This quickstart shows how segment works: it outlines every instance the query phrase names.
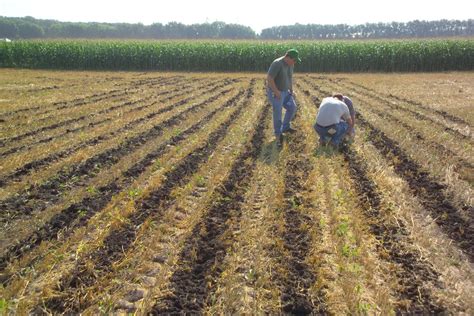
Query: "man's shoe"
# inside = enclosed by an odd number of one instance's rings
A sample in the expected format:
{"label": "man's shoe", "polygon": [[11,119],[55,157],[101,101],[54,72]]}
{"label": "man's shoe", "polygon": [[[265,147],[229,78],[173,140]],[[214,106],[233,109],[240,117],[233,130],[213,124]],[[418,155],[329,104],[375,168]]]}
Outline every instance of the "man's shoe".
{"label": "man's shoe", "polygon": [[283,131],[283,133],[295,133],[297,130],[290,127],[291,128],[286,129],[288,130]]}
{"label": "man's shoe", "polygon": [[278,137],[277,135],[276,143],[278,147],[282,147],[283,145],[283,136],[281,133]]}

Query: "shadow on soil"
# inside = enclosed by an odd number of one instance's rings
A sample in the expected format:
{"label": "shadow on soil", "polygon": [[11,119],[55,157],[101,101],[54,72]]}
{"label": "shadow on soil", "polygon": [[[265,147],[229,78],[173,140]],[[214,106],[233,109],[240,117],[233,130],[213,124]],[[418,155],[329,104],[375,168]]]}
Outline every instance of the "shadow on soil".
{"label": "shadow on soil", "polygon": [[269,165],[276,164],[279,160],[280,153],[282,149],[282,147],[277,145],[277,144],[276,140],[274,140],[270,142],[266,142],[262,147],[262,152],[259,158],[260,160]]}
{"label": "shadow on soil", "polygon": [[331,157],[340,154],[340,152],[332,147],[328,146],[321,146],[321,145],[314,149],[313,154],[316,157]]}

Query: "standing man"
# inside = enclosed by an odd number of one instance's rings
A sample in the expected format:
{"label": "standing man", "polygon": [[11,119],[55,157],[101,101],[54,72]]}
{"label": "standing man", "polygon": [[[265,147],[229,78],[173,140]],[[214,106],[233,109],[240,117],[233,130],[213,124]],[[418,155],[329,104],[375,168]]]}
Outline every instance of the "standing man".
{"label": "standing man", "polygon": [[[273,118],[274,132],[278,145],[281,146],[283,141],[283,133],[292,132],[296,131],[289,125],[294,116],[297,108],[294,97],[292,80],[294,64],[297,62],[301,62],[298,51],[295,49],[291,49],[287,51],[285,55],[274,60],[270,66],[267,75],[267,96],[273,108]],[[285,108],[286,112],[282,124],[282,107]]]}
{"label": "standing man", "polygon": [[340,144],[347,132],[353,128],[353,121],[348,107],[346,103],[336,97],[328,97],[324,98],[319,108],[314,128],[320,137],[320,144],[325,145],[329,143],[333,148],[338,149]]}

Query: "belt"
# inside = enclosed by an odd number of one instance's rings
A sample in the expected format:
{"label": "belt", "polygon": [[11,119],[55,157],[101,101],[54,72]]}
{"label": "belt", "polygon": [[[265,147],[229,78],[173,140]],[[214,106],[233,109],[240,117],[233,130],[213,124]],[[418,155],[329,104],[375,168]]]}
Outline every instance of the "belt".
{"label": "belt", "polygon": [[336,126],[336,124],[334,124],[327,126],[323,126],[319,124],[316,123],[317,126],[321,128],[331,128]]}

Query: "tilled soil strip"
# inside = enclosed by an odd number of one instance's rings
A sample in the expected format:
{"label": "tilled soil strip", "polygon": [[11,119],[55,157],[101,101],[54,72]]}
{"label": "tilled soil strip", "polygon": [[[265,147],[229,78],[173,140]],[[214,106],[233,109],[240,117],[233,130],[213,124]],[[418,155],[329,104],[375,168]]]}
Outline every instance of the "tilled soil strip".
{"label": "tilled soil strip", "polygon": [[[115,102],[122,101],[131,96],[142,93],[143,87],[135,90],[129,87],[124,90],[120,90],[115,94],[111,95],[108,97],[106,96],[96,99],[91,102],[76,103],[73,107],[78,107],[84,105],[92,105],[102,101],[112,101],[112,99],[115,99]],[[36,123],[38,123],[56,118],[56,111],[66,109],[69,111],[72,110],[70,106],[63,105],[53,110],[55,113],[38,119]],[[159,83],[159,88],[170,86],[175,86],[181,80],[168,80],[166,81],[159,81],[153,85],[149,85],[149,88],[155,88]],[[42,114],[46,114],[49,112],[41,113]],[[38,114],[34,114],[37,116]]]}
{"label": "tilled soil strip", "polygon": [[[472,140],[471,136],[463,134],[457,130],[446,125],[441,122],[421,113],[399,105],[395,103],[393,103],[377,94],[371,93],[369,97],[382,102],[391,108],[395,110],[403,111],[411,114],[418,120],[422,120],[430,122],[437,126],[441,129],[463,139],[467,140],[472,144]],[[362,92],[358,91],[357,87],[352,86],[348,83],[337,81],[331,79],[327,79],[334,83],[354,90],[354,91],[363,95],[367,95],[367,92]]]}
{"label": "tilled soil strip", "polygon": [[378,95],[382,95],[388,98],[391,98],[405,103],[410,104],[427,111],[436,113],[441,116],[445,119],[450,120],[455,123],[460,123],[472,128],[470,124],[461,118],[453,115],[445,111],[440,110],[424,105],[420,102],[415,101],[405,98],[391,94],[385,94],[365,86],[346,79],[342,79],[352,85],[363,89]]}
{"label": "tilled soil strip", "polygon": [[[463,219],[459,214],[456,208],[445,193],[446,186],[438,182],[430,177],[429,173],[422,171],[422,168],[405,153],[397,143],[388,137],[381,131],[368,122],[360,113],[357,113],[358,124],[367,129],[369,133],[369,139],[384,157],[392,159],[387,159],[394,167],[395,172],[407,182],[412,192],[419,200],[428,213],[431,213],[437,224],[447,233],[449,237],[455,240],[459,246],[467,255],[472,263],[474,256],[474,231],[473,224]],[[324,95],[328,93],[317,86],[312,86],[320,95]],[[470,206],[466,206],[466,213],[473,214],[474,210],[470,210]],[[320,106],[316,102],[315,106]]]}
{"label": "tilled soil strip", "polygon": [[[445,308],[436,302],[427,288],[428,283],[438,287],[442,287],[438,280],[439,274],[435,272],[429,263],[421,260],[420,254],[413,251],[405,246],[401,241],[404,240],[410,242],[409,233],[402,222],[397,222],[397,225],[392,224],[385,219],[381,214],[381,198],[377,185],[371,180],[367,174],[367,168],[362,158],[353,149],[345,149],[343,152],[345,160],[348,162],[350,176],[359,195],[359,202],[366,215],[369,220],[369,227],[370,231],[380,243],[377,244],[377,250],[385,257],[388,255],[390,261],[396,263],[400,268],[397,275],[401,288],[394,294],[398,296],[399,303],[396,312],[398,314],[443,314],[447,312]],[[405,304],[408,300],[409,304]]]}
{"label": "tilled soil strip", "polygon": [[125,103],[117,106],[113,106],[112,109],[103,109],[98,111],[94,113],[87,113],[86,115],[82,115],[78,117],[69,119],[39,128],[19,135],[13,137],[0,140],[0,145],[4,146],[9,143],[18,141],[23,139],[27,137],[33,136],[49,130],[53,130],[57,128],[69,125],[86,119],[92,117],[90,116],[95,116],[103,114],[115,109],[125,106],[130,105],[129,102],[125,102]]}
{"label": "tilled soil strip", "polygon": [[[192,88],[192,85],[188,85],[165,91],[134,101],[127,101],[117,105],[115,105],[92,114],[85,118],[82,116],[78,118],[76,122],[71,123],[76,123],[82,120],[98,116],[99,120],[90,122],[75,128],[68,128],[64,131],[52,136],[50,136],[37,140],[37,137],[34,138],[34,142],[19,145],[19,146],[10,148],[4,152],[0,153],[0,157],[4,158],[11,154],[30,149],[36,145],[43,144],[55,140],[68,134],[75,133],[104,124],[112,120],[111,118],[102,119],[102,114],[107,114],[113,111],[127,107],[132,107],[131,109],[123,112],[122,115],[125,116],[129,113],[136,112],[154,105],[159,102],[163,102],[172,98],[184,95],[190,92],[187,90],[183,91],[183,89]],[[171,94],[172,95],[158,101],[148,104],[142,105],[138,107],[134,107],[134,105],[142,103],[158,97],[164,96]],[[200,88],[204,88],[213,85],[210,84]],[[172,94],[175,92],[179,92],[180,93]],[[35,135],[29,135],[30,137]]]}
{"label": "tilled soil strip", "polygon": [[[233,89],[228,89],[219,93],[200,103],[193,105],[165,121],[161,122],[150,129],[134,137],[128,139],[118,145],[92,157],[68,170],[62,171],[39,186],[34,185],[30,187],[23,193],[0,202],[0,208],[3,214],[0,222],[4,222],[17,216],[22,215],[27,215],[44,209],[48,206],[57,202],[61,197],[61,193],[71,188],[71,186],[82,186],[86,180],[94,177],[98,166],[102,169],[114,164],[122,157],[145,144],[148,141],[162,134],[164,126],[168,125],[168,122],[178,122],[193,110],[201,108],[211,102],[216,100],[224,94],[228,93]],[[74,179],[81,179],[80,183],[70,183],[68,188],[64,185]],[[184,104],[190,100],[183,101],[179,105]]]}
{"label": "tilled soil strip", "polygon": [[[109,113],[115,110],[131,106],[138,103],[147,101],[153,98],[167,95],[176,92],[180,92],[184,89],[192,86],[191,83],[180,87],[160,92],[155,95],[148,96],[148,97],[133,101],[127,101],[128,98],[141,92],[141,90],[131,91],[127,90],[121,94],[122,98],[111,100],[114,97],[104,98],[95,102],[87,102],[86,105],[93,105],[101,101],[108,101],[112,104],[119,102],[123,102],[122,103],[108,107],[92,113],[74,118],[70,119],[75,121],[69,120],[67,126],[91,118],[100,117],[100,115]],[[13,138],[5,138],[1,140],[2,145],[5,145],[14,141],[22,140],[28,137],[34,136],[38,133],[43,132],[42,128],[47,128],[47,130],[54,130],[57,126],[54,128],[50,128],[47,126],[18,135]],[[41,140],[37,141],[37,143],[44,143],[54,138],[52,137],[58,137],[70,133],[82,130],[87,127],[98,125],[103,122],[100,120],[94,122],[90,122],[82,126],[77,127],[73,129],[71,128],[66,129],[62,134],[51,136]],[[49,119],[54,118],[54,113],[53,115],[34,121],[37,123]],[[8,154],[12,151],[14,152],[19,151],[12,148],[3,153],[0,153],[0,157]],[[134,108],[124,113],[133,112]],[[36,142],[37,137],[33,138]],[[58,127],[64,126],[62,125]]]}
{"label": "tilled soil strip", "polygon": [[47,308],[54,313],[79,312],[93,302],[83,302],[77,297],[82,297],[83,290],[92,285],[102,276],[113,270],[112,265],[123,258],[128,250],[133,244],[140,226],[150,216],[158,216],[174,202],[174,198],[170,195],[173,189],[185,185],[202,164],[206,162],[241,112],[250,105],[249,99],[254,90],[249,90],[245,104],[241,106],[236,106],[237,102],[233,104],[237,108],[216,130],[212,132],[202,146],[198,148],[191,153],[171,170],[164,175],[165,180],[162,185],[137,204],[137,209],[122,226],[111,231],[104,240],[103,245],[85,258],[80,260],[70,275],[65,276],[60,282],[58,289],[64,295],[43,302]]}
{"label": "tilled soil strip", "polygon": [[268,103],[262,111],[258,118],[258,123],[255,129],[250,142],[232,165],[229,175],[222,185],[213,193],[215,198],[204,218],[193,229],[192,233],[187,239],[178,260],[181,264],[170,278],[170,288],[173,293],[157,301],[150,311],[153,315],[182,313],[187,314],[200,314],[214,290],[215,281],[222,271],[221,266],[230,244],[223,241],[223,236],[229,228],[229,222],[231,218],[238,222],[241,214],[241,204],[244,200],[245,193],[251,180],[256,162],[264,140],[264,131],[268,118]]}
{"label": "tilled soil strip", "polygon": [[[417,131],[411,126],[394,116],[387,112],[370,112],[374,114],[385,120],[389,120],[406,129],[411,135],[415,136],[417,140],[423,143],[444,155],[456,160],[457,160],[457,163],[453,165],[461,178],[467,181],[471,181],[474,180],[472,173],[474,165],[464,159],[448,148],[443,145],[433,141],[427,140],[422,134]],[[460,169],[464,169],[464,172],[459,172]]]}
{"label": "tilled soil strip", "polygon": [[[69,107],[73,107],[87,104],[92,103],[109,98],[114,97],[117,92],[124,91],[121,89],[115,89],[100,93],[97,93],[84,97],[77,98],[72,100],[64,101],[57,101],[48,106],[46,105],[47,109],[43,112],[35,113],[35,115],[44,114],[48,112]],[[182,76],[172,76],[174,77],[158,78],[140,79],[133,82],[126,82],[115,87],[125,86],[135,88],[142,86],[144,84],[161,84],[171,80],[178,80],[182,78]],[[45,105],[40,106],[36,106],[27,108],[20,109],[13,111],[1,114],[0,117],[3,119],[10,116],[23,112],[37,110],[45,107]]]}
{"label": "tilled soil strip", "polygon": [[63,88],[57,85],[52,85],[54,86],[49,86],[38,88],[33,88],[26,91],[29,92],[38,92],[57,89]]}
{"label": "tilled soil strip", "polygon": [[[144,82],[139,82],[131,83],[131,85],[127,86],[124,83],[125,91],[121,89],[114,91],[121,92],[116,95],[112,95],[112,97],[125,96],[141,92],[141,89],[145,83],[149,89],[157,86],[161,87],[166,86],[174,86],[183,82],[183,78],[179,77],[170,77],[166,78],[149,79]],[[70,106],[69,102],[56,102],[55,105],[60,105],[53,110],[60,110],[68,108],[76,107],[109,99],[105,94],[104,97],[100,97],[94,100],[89,101],[85,101],[73,102]],[[43,113],[38,113],[35,115],[41,114],[45,114]],[[137,88],[140,90],[133,90]]]}
{"label": "tilled soil strip", "polygon": [[[0,177],[0,186],[5,186],[5,184],[11,181],[16,180],[32,172],[73,154],[83,148],[90,146],[95,146],[108,140],[123,132],[130,130],[144,121],[151,119],[161,114],[172,110],[195,98],[194,95],[181,100],[171,105],[166,106],[128,123],[114,131],[110,131],[106,134],[100,135],[81,143],[75,145],[71,147],[58,152],[53,153],[46,157],[32,161],[18,168],[13,172],[4,176]],[[143,105],[139,107],[132,109],[124,114],[150,107],[161,102],[165,102],[169,100],[189,93],[189,91],[184,92],[161,99],[150,104]],[[207,93],[211,93],[227,84],[223,83],[205,91]],[[210,84],[200,88],[205,88],[215,84]],[[132,103],[138,103],[146,100],[139,100]],[[146,99],[147,100],[154,98],[154,96]]]}
{"label": "tilled soil strip", "polygon": [[308,291],[315,282],[317,277],[314,271],[305,261],[311,249],[312,238],[309,234],[309,230],[303,227],[311,227],[313,223],[310,217],[302,213],[299,209],[301,206],[312,207],[311,203],[305,199],[304,194],[308,189],[305,184],[313,168],[309,160],[305,155],[305,136],[298,130],[294,135],[290,135],[288,141],[288,147],[289,155],[285,167],[285,172],[284,181],[285,185],[284,194],[285,203],[283,212],[285,232],[282,237],[284,245],[290,256],[288,258],[284,258],[282,263],[288,272],[287,276],[274,276],[281,289],[282,294],[281,298],[283,311],[285,313],[303,315],[312,314],[326,314],[325,298],[322,294],[319,298],[319,302],[313,302],[308,295]]}
{"label": "tilled soil strip", "polygon": [[[458,211],[445,193],[446,186],[438,182],[430,177],[429,173],[423,171],[421,166],[414,161],[401,149],[399,145],[370,123],[358,113],[358,123],[367,130],[368,134],[369,140],[394,168],[394,171],[407,182],[413,194],[416,196],[427,212],[431,214],[435,221],[447,234],[452,239],[456,241],[458,245],[468,257],[471,262],[473,262],[474,256],[474,232],[473,223],[465,220],[460,216]],[[466,206],[468,214],[473,214],[474,210],[470,209]]]}
{"label": "tilled soil strip", "polygon": [[[112,197],[122,191],[136,179],[159,157],[166,151],[169,146],[174,146],[180,143],[197,130],[210,122],[214,116],[225,108],[234,106],[238,99],[242,97],[244,91],[240,91],[237,95],[230,99],[222,106],[212,111],[204,117],[201,120],[167,141],[151,152],[138,162],[126,170],[122,172],[122,176],[113,180],[108,184],[101,187],[97,188],[98,193],[94,196],[85,198],[81,201],[70,206],[54,216],[43,226],[29,236],[8,249],[4,255],[0,258],[0,269],[4,270],[8,262],[13,258],[17,259],[36,248],[42,242],[57,239],[59,232],[63,232],[61,238],[67,238],[74,230],[87,224],[90,218],[103,208],[111,201]],[[7,285],[11,276],[4,274],[2,282],[4,286]],[[169,127],[176,124],[176,122],[171,122],[162,128]]]}
{"label": "tilled soil strip", "polygon": [[[455,166],[457,170],[461,168],[467,169],[464,174],[460,173],[460,177],[467,181],[472,181],[471,171],[474,167],[472,164],[461,157],[450,149],[441,144],[434,141],[427,140],[422,134],[417,131],[411,126],[388,112],[381,112],[373,111],[370,107],[369,111],[385,120],[389,120],[406,129],[410,134],[414,136],[420,141],[431,147],[442,154],[454,159],[458,162]],[[305,94],[309,94],[309,91],[305,90]]]}

